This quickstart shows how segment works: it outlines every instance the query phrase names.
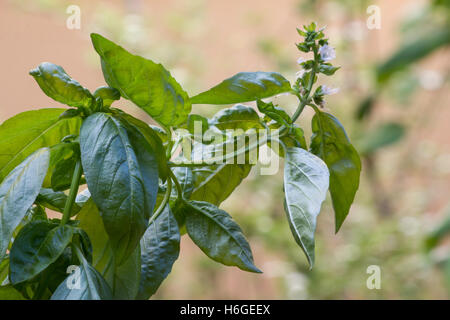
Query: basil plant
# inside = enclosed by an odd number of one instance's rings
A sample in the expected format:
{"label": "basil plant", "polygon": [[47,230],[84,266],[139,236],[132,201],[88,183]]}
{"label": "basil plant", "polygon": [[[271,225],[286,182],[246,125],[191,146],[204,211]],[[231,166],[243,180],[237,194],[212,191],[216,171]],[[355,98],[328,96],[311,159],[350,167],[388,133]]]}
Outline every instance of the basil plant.
{"label": "basil plant", "polygon": [[[312,56],[310,60],[298,59],[301,69],[294,84],[277,72],[240,72],[199,95],[190,96],[162,65],[132,53],[98,34],[91,35],[93,45],[100,58],[106,85],[91,92],[67,74],[62,67],[44,62],[30,73],[47,96],[70,107],[41,109],[21,113],[5,121],[0,128],[0,299],[149,299],[168,275],[179,255],[181,236],[185,234],[210,258],[225,265],[256,273],[262,272],[255,265],[250,247],[238,223],[219,206],[249,174],[260,154],[254,151],[266,144],[284,159],[284,204],[287,220],[295,240],[303,251],[311,267],[314,262],[314,237],[317,217],[328,190],[333,204],[337,232],[346,218],[358,187],[361,166],[359,157],[338,119],[323,109],[325,95],[335,93],[335,89],[316,84],[319,75],[331,76],[339,69],[330,63],[335,53],[322,31],[313,23],[297,31],[305,40],[296,45],[299,50]],[[129,100],[148,114],[159,126],[152,126],[112,105],[121,98]],[[312,136],[308,147],[301,127],[295,124],[305,107],[313,108]],[[298,98],[299,104],[293,115],[267,98],[281,94],[290,94]],[[221,110],[210,119],[190,112],[193,104],[236,105]],[[256,102],[257,110],[241,103]],[[259,138],[251,139],[251,132]]]}

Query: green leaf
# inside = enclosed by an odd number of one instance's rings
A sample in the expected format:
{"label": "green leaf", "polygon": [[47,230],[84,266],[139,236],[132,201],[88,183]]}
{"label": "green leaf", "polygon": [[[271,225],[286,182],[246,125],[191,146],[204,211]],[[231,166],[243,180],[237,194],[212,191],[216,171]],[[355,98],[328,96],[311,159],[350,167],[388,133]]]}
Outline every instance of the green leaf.
{"label": "green leaf", "polygon": [[[36,199],[36,202],[41,205],[52,210],[62,213],[64,209],[68,196],[64,192],[60,191],[55,192],[51,189],[46,188],[42,188],[39,193]],[[72,207],[71,216],[75,215],[80,211],[80,207],[75,202]]]}
{"label": "green leaf", "polygon": [[101,274],[106,280],[111,287],[113,287],[114,267],[113,251],[109,242],[109,238],[106,232],[101,215],[97,207],[90,197],[84,204],[77,216],[77,220],[80,222],[78,227],[86,232],[90,240],[92,247],[92,264]]}
{"label": "green leaf", "polygon": [[94,97],[99,97],[101,98],[103,102],[103,106],[108,107],[115,101],[120,99],[120,93],[117,89],[106,86],[102,86],[102,87],[97,88],[94,93]]}
{"label": "green leaf", "polygon": [[74,107],[81,107],[88,108],[92,105],[94,98],[90,92],[67,74],[62,67],[48,62],[44,62],[37,67],[37,68],[30,71],[30,75],[32,75],[46,95],[55,100],[64,104]]}
{"label": "green leaf", "polygon": [[[72,179],[75,168],[77,162],[80,158],[80,149],[78,143],[69,143],[61,143],[52,147],[51,146],[50,171],[50,184],[53,190],[57,191],[61,191],[69,189],[71,184]],[[46,181],[44,181],[44,186],[46,186]]]}
{"label": "green leaf", "polygon": [[18,291],[11,285],[7,285],[5,286],[0,286],[0,300],[26,300],[19,291]]}
{"label": "green leaf", "polygon": [[223,202],[248,175],[251,171],[252,165],[246,164],[231,164],[224,163],[210,166],[192,168],[194,187],[190,199],[194,200],[205,201],[217,205]]}
{"label": "green leaf", "polygon": [[146,144],[145,138],[137,132],[129,132],[121,122],[110,115],[102,113],[95,113],[87,118],[82,125],[80,136],[81,157],[88,187],[94,201],[101,213],[105,228],[110,238],[112,247],[116,256],[116,262],[119,266],[133,253],[147,227],[147,221],[152,213],[155,204],[158,187],[158,170],[155,155],[148,151],[152,150]]}
{"label": "green leaf", "polygon": [[180,235],[178,225],[168,205],[156,220],[149,226],[141,240],[141,277],[137,299],[146,300],[150,298],[157,290],[163,281],[171,271],[173,265],[179,256],[180,244]]}
{"label": "green leaf", "polygon": [[74,232],[72,227],[68,225],[60,226],[52,222],[41,220],[37,220],[29,223],[20,231],[13,244],[10,254],[10,280],[14,285],[31,279],[40,273],[57,260],[71,241]]}
{"label": "green leaf", "polygon": [[[194,136],[194,138],[198,140],[202,138],[204,133],[209,129],[209,123],[208,119],[200,115],[194,114],[190,114],[188,117],[187,124],[186,126],[188,131]],[[202,129],[198,132],[196,132],[197,128],[198,128]],[[201,127],[198,127],[200,123]]]}
{"label": "green leaf", "polygon": [[262,100],[258,100],[257,103],[258,110],[263,113],[271,119],[275,120],[278,124],[283,125],[289,126],[292,122],[291,118],[290,117],[286,112],[285,110],[279,107],[274,105],[272,102],[268,103],[263,102]]}
{"label": "green leaf", "polygon": [[335,229],[337,233],[348,214],[357,190],[359,186],[361,166],[360,158],[357,152],[350,142],[344,129],[340,122],[333,115],[323,112],[317,112],[313,118],[312,123],[312,127],[313,135],[311,141],[311,152],[321,158],[328,166],[330,173],[330,192],[335,213]]}
{"label": "green leaf", "polygon": [[81,264],[74,272],[74,273],[70,275],[60,284],[51,297],[52,300],[108,300],[112,299],[112,293],[111,289],[105,280],[97,270],[89,264],[87,260],[80,254],[78,254]]}
{"label": "green leaf", "polygon": [[194,242],[207,256],[216,261],[228,266],[236,266],[243,270],[258,273],[262,272],[254,265],[252,253],[249,245],[237,223],[233,220],[229,214],[212,204],[201,201],[191,201],[187,204],[186,223],[187,231],[190,237]]}
{"label": "green leaf", "polygon": [[59,115],[66,109],[43,109],[24,112],[17,115],[5,121],[0,127],[0,181],[4,179],[12,169],[13,169],[32,153],[40,148],[52,146],[58,143],[65,137],[71,134],[78,135],[81,122],[81,118],[77,117],[59,120]]}
{"label": "green leaf", "polygon": [[374,129],[364,134],[364,135],[359,142],[359,149],[362,154],[368,154],[373,153],[380,149],[388,146],[394,144],[403,138],[405,134],[405,129],[403,125],[398,123],[392,122],[387,122],[379,125]]}
{"label": "green leaf", "polygon": [[140,262],[140,248],[138,246],[133,253],[122,265],[115,267],[113,251],[101,217],[97,207],[93,201],[89,198],[85,203],[77,216],[79,222],[79,227],[88,234],[92,247],[92,264],[95,268],[103,277],[111,288],[115,299],[134,299],[138,291],[139,285],[141,263]]}
{"label": "green leaf", "polygon": [[138,245],[132,255],[121,265],[117,267],[114,273],[113,298],[121,300],[134,300],[138,292],[140,284],[141,272],[141,250],[139,245]]}
{"label": "green leaf", "polygon": [[145,111],[154,119],[160,123],[167,126],[176,126],[185,122],[191,110],[191,104],[187,94],[165,68],[161,64],[157,64],[152,61],[130,53],[121,47],[101,36],[97,34],[91,34],[91,38],[95,49],[101,58],[102,69],[105,79],[109,86],[118,89],[123,97],[130,100]]}
{"label": "green leaf", "polygon": [[315,247],[314,238],[317,217],[320,212],[321,204],[325,200],[329,182],[329,174],[327,166],[321,159],[306,151],[300,148],[291,147],[286,149],[286,153],[284,173],[285,209],[291,230],[296,241],[305,253],[311,268],[314,263],[314,249]]}
{"label": "green leaf", "polygon": [[445,29],[430,33],[427,33],[426,37],[419,38],[415,38],[414,41],[403,46],[388,59],[377,68],[377,78],[379,82],[384,82],[389,79],[392,74],[425,57],[435,50],[450,43],[450,30],[443,28]]}
{"label": "green leaf", "polygon": [[194,104],[231,104],[252,101],[269,97],[282,93],[290,91],[291,87],[290,83],[281,74],[274,72],[241,72],[229,78],[212,88],[191,98],[191,102]]}
{"label": "green leaf", "polygon": [[217,127],[221,130],[231,129],[235,130],[237,129],[241,129],[245,131],[249,129],[258,129],[263,128],[259,117],[257,113],[253,108],[243,105],[238,104],[230,108],[223,109],[214,115],[209,124]]}
{"label": "green leaf", "polygon": [[13,170],[4,180],[0,185],[0,228],[1,232],[0,237],[0,261],[4,260],[3,259],[14,231],[26,215],[28,210],[32,205],[38,195],[48,167],[49,159],[49,152],[48,148],[44,148],[35,152]]}
{"label": "green leaf", "polygon": [[165,180],[168,175],[168,171],[167,160],[165,154],[165,150],[161,140],[160,136],[157,131],[146,123],[128,114],[122,113],[117,116],[122,122],[134,127],[144,136],[148,144],[150,145],[153,152],[157,158],[159,175],[161,179]]}

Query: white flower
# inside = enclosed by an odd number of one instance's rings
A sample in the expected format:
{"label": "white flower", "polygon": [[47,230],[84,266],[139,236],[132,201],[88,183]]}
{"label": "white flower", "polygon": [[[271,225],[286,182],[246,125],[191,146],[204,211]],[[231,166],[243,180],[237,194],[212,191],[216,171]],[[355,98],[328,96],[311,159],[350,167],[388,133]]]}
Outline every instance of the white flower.
{"label": "white flower", "polygon": [[305,72],[305,70],[303,69],[299,70],[301,71],[296,72],[296,80],[303,77],[303,76]]}
{"label": "white flower", "polygon": [[319,51],[320,57],[321,55],[322,60],[326,61],[330,61],[336,58],[336,54],[334,48],[328,45],[323,45],[325,46],[320,47]]}
{"label": "white flower", "polygon": [[339,88],[332,88],[325,85],[322,85],[322,86],[321,90],[323,95],[331,95],[335,94],[339,92]]}
{"label": "white flower", "polygon": [[298,58],[297,62],[300,66],[303,62],[307,61],[301,57],[299,58]]}

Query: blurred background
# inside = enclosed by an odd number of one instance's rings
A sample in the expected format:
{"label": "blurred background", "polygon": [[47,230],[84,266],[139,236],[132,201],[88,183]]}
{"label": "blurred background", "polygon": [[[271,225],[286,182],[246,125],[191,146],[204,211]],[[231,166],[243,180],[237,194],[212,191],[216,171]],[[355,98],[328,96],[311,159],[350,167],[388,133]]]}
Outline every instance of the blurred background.
{"label": "blurred background", "polygon": [[[321,77],[319,83],[341,88],[339,94],[329,97],[325,107],[340,119],[363,158],[362,181],[349,216],[338,234],[334,234],[334,221],[331,203],[327,200],[319,217],[316,239],[316,266],[309,272],[305,257],[293,239],[283,212],[281,175],[259,176],[255,169],[222,206],[242,227],[253,249],[256,265],[265,273],[255,275],[212,262],[185,236],[182,241],[180,258],[156,295],[155,299],[448,299],[450,295],[450,180],[450,111],[449,80],[450,12],[449,1],[403,0],[354,1],[346,0],[147,0],[70,1],[56,0],[0,0],[0,122],[19,112],[36,108],[60,106],[43,94],[27,72],[45,60],[62,66],[74,78],[91,90],[104,84],[98,57],[91,47],[89,33],[98,32],[136,53],[163,64],[192,96],[240,71],[277,71],[294,81],[298,66],[295,61],[301,56],[294,45],[300,41],[295,28],[315,20],[321,26],[327,26],[326,33],[338,54],[333,64],[343,67],[332,77]],[[367,267],[377,265],[381,270],[381,288],[372,290],[367,287]],[[77,5],[81,11],[81,29],[68,29],[66,20],[75,12],[67,12],[69,5]],[[146,115],[124,99],[115,104],[150,122]],[[297,107],[294,99],[285,96],[275,98],[279,104],[293,111]],[[216,106],[194,106],[192,112],[211,115],[220,109]],[[299,122],[309,137],[312,112],[302,114]]]}

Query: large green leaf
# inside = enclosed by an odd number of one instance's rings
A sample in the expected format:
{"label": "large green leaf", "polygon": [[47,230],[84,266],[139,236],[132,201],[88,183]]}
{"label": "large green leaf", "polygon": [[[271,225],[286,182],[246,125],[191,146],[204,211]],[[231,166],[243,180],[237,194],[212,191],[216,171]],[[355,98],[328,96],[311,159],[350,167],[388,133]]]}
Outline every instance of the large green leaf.
{"label": "large green leaf", "polygon": [[214,87],[191,98],[191,102],[194,104],[231,104],[252,101],[259,99],[266,98],[278,94],[290,91],[291,87],[290,83],[281,74],[274,72],[241,72],[225,80]]}
{"label": "large green leaf", "polygon": [[58,259],[70,242],[73,236],[74,230],[71,226],[67,225],[60,226],[52,222],[41,220],[37,220],[29,223],[20,231],[12,246],[10,254],[10,280],[12,284],[17,284],[33,278]]}
{"label": "large green leaf", "polygon": [[129,132],[119,120],[110,115],[102,113],[95,113],[87,118],[82,125],[80,136],[81,157],[88,187],[94,201],[101,213],[104,224],[116,256],[116,262],[119,266],[133,253],[147,227],[147,221],[153,211],[156,199],[158,184],[158,175],[157,162],[154,154],[150,153],[151,148],[146,146],[145,138],[137,132]]}
{"label": "large green leaf", "polygon": [[13,169],[27,157],[39,148],[52,146],[60,142],[66,136],[73,134],[78,135],[81,122],[81,118],[77,117],[58,120],[59,115],[67,109],[58,109],[52,108],[50,109],[43,109],[24,112],[17,115],[5,121],[0,127],[0,181],[4,179],[12,169]]}
{"label": "large green leaf", "polygon": [[109,86],[118,89],[123,97],[132,101],[146,112],[157,121],[166,126],[176,126],[185,122],[191,110],[191,104],[187,94],[165,68],[161,64],[157,64],[152,61],[130,53],[121,47],[101,36],[97,34],[91,34],[91,38],[95,49],[101,58],[102,69],[105,79]]}
{"label": "large green leaf", "polygon": [[114,264],[113,253],[109,239],[104,226],[102,218],[99,211],[91,197],[84,204],[77,215],[77,219],[79,222],[79,227],[86,232],[90,240],[92,247],[92,265],[97,269],[110,285],[113,288],[113,282]]}
{"label": "large green leaf", "polygon": [[48,62],[45,62],[40,64],[37,68],[30,71],[30,75],[32,75],[46,95],[55,100],[64,104],[75,107],[80,107],[89,108],[94,101],[94,98],[90,92],[67,74],[62,67]]}
{"label": "large green leaf", "polygon": [[51,297],[52,300],[107,300],[112,299],[112,292],[110,287],[100,273],[91,265],[88,262],[81,254],[78,254],[81,263],[78,267],[78,269],[74,269],[74,273],[70,275],[60,284]]}
{"label": "large green leaf", "polygon": [[166,178],[168,174],[168,170],[167,161],[163,144],[158,132],[146,123],[128,114],[122,113],[117,116],[122,122],[134,127],[144,136],[146,140],[153,150],[158,162],[158,169],[160,178]]}
{"label": "large green leaf", "polygon": [[180,243],[180,235],[178,225],[168,205],[156,220],[149,226],[141,240],[141,277],[137,299],[141,299],[145,300],[150,298],[157,290],[163,281],[171,271],[173,265],[179,255]]}
{"label": "large green leaf", "polygon": [[44,148],[35,152],[13,170],[4,180],[0,185],[0,261],[2,261],[5,254],[14,231],[26,215],[28,210],[32,205],[38,195],[48,167],[49,161],[49,152],[48,148]]}
{"label": "large green leaf", "polygon": [[344,129],[340,122],[333,115],[323,112],[317,112],[313,118],[312,125],[313,136],[311,140],[311,152],[321,158],[328,166],[330,173],[330,192],[335,213],[335,230],[338,231],[347,216],[359,185],[361,166],[360,158],[357,152],[350,142]]}
{"label": "large green leaf", "polygon": [[209,202],[218,205],[225,200],[248,175],[250,173],[252,166],[248,164],[233,164],[221,163],[223,164],[201,167],[196,167],[192,168],[194,187],[192,191],[190,199]]}
{"label": "large green leaf", "polygon": [[238,224],[233,220],[229,214],[212,204],[202,201],[190,201],[187,205],[185,217],[186,217],[186,228],[190,237],[199,248],[210,258],[225,265],[232,266],[236,266],[243,270],[258,273],[262,272],[254,265],[251,249]]}
{"label": "large green leaf", "polygon": [[306,151],[300,148],[292,147],[287,148],[285,161],[284,176],[285,208],[291,230],[296,241],[304,251],[311,267],[314,265],[314,249],[315,247],[314,238],[317,217],[320,212],[321,205],[325,198],[329,183],[329,173],[326,165],[321,159]]}
{"label": "large green leaf", "polygon": [[429,33],[424,37],[415,38],[414,41],[409,43],[402,47],[397,51],[388,59],[377,68],[377,77],[379,82],[384,82],[395,72],[402,69],[424,57],[442,46],[450,44],[450,30],[444,28],[444,29]]}
{"label": "large green leaf", "polygon": [[131,256],[121,265],[117,267],[115,265],[113,251],[101,217],[97,207],[90,197],[85,203],[77,216],[79,222],[79,227],[85,231],[88,235],[92,246],[92,264],[95,268],[103,277],[112,289],[114,299],[134,299],[138,291],[140,275],[140,250],[139,245],[135,250]]}

